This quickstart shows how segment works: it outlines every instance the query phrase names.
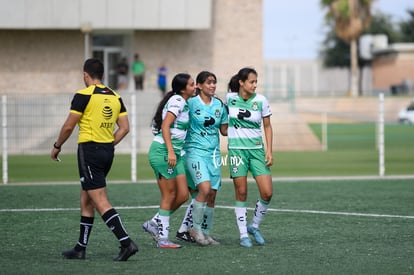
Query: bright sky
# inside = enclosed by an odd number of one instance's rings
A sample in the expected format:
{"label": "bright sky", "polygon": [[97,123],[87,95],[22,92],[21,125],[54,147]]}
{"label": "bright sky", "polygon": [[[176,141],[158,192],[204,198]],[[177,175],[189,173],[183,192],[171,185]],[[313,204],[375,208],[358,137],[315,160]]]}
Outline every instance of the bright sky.
{"label": "bright sky", "polygon": [[[320,8],[320,0],[263,0],[263,16],[264,56],[265,59],[316,59],[320,45],[325,36],[323,24],[325,11]],[[408,18],[407,8],[414,9],[414,0],[374,0],[373,12],[378,11],[387,14],[392,15],[395,21]]]}

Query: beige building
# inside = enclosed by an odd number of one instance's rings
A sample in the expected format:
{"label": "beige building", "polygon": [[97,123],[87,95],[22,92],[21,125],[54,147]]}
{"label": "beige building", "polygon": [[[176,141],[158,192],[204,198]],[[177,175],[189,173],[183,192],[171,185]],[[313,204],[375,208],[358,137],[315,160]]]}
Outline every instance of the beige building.
{"label": "beige building", "polygon": [[261,74],[263,65],[262,48],[262,1],[236,0],[73,0],[69,1],[43,0],[0,0],[0,73],[0,94],[33,93],[37,94],[71,92],[83,86],[81,74],[82,64],[86,57],[97,57],[103,60],[106,69],[105,82],[111,86],[116,86],[116,75],[115,66],[124,55],[132,65],[134,53],[138,53],[146,66],[146,79],[145,86],[149,89],[156,87],[156,72],[159,65],[165,61],[171,76],[178,72],[188,72],[194,76],[201,70],[212,70],[219,78],[219,92],[225,92],[227,80],[243,66],[253,66]]}
{"label": "beige building", "polygon": [[[414,80],[414,43],[402,43],[400,44],[393,44],[386,48],[375,52],[375,56],[372,62],[373,89],[379,91],[389,90],[391,86],[407,86],[404,92],[414,92],[413,86]],[[393,93],[398,92],[394,90]]]}

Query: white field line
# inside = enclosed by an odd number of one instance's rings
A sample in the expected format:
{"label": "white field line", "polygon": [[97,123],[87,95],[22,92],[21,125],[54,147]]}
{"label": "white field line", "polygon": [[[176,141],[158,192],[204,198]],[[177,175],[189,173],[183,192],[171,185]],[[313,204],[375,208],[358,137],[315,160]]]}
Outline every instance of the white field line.
{"label": "white field line", "polygon": [[[281,209],[275,209],[269,208],[268,211],[273,212],[286,212],[291,213],[310,214],[331,215],[353,216],[369,217],[382,218],[390,218],[409,219],[414,219],[414,216],[395,215],[383,214],[364,213],[344,212],[329,211],[309,210],[303,210]],[[215,206],[218,208],[225,208],[234,209],[234,207],[224,206]],[[251,208],[249,209],[253,210],[255,209]]]}
{"label": "white field line", "polygon": [[[275,185],[279,182],[302,182],[317,181],[332,182],[336,181],[373,180],[395,180],[399,179],[403,180],[414,179],[414,175],[387,175],[383,176],[375,175],[369,175],[365,176],[323,176],[319,177],[315,176],[311,177],[273,177],[272,180]],[[0,184],[0,187],[7,186],[37,186],[48,185],[52,186],[61,185],[79,185],[79,181],[65,181],[61,182],[19,182],[4,184]],[[138,180],[134,182],[126,180],[121,181],[119,180],[110,180],[106,183],[111,184],[133,184],[137,183],[142,184],[156,184],[155,180]],[[233,182],[230,178],[222,179],[222,183],[231,183]],[[254,179],[249,178],[248,181],[250,183],[254,183]]]}
{"label": "white field line", "polygon": [[[277,209],[269,208],[268,211],[273,212],[289,213],[308,214],[330,215],[349,216],[365,217],[376,218],[384,218],[407,219],[414,219],[414,216],[395,215],[383,214],[366,213],[344,212],[329,211],[309,210],[300,210],[286,209]],[[79,208],[31,208],[27,209],[0,209],[0,213],[5,212],[47,212],[70,211],[80,211]],[[117,209],[156,209],[160,207],[157,205],[153,205],[151,206],[124,206],[114,207]],[[227,209],[234,209],[234,207],[228,206],[216,206],[216,208]],[[254,210],[254,208],[247,208],[250,210]],[[183,207],[187,207],[185,204]]]}

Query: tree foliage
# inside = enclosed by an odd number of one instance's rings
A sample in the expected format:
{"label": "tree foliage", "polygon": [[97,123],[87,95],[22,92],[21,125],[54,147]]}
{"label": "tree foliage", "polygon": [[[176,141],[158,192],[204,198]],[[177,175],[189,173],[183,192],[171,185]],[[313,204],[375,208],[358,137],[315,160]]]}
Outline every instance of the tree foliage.
{"label": "tree foliage", "polygon": [[[350,67],[350,48],[349,44],[338,38],[333,27],[330,27],[323,42],[321,49],[319,54],[323,61],[323,64],[327,67]],[[363,34],[383,34],[387,35],[389,43],[395,43],[401,41],[400,37],[401,35],[396,25],[392,21],[391,16],[383,13],[375,13],[372,17],[370,26],[365,30],[364,30]],[[414,31],[414,27],[413,25],[409,31]],[[359,63],[360,65],[363,61],[359,59]],[[414,25],[414,20],[410,22]]]}
{"label": "tree foliage", "polygon": [[371,20],[371,5],[374,0],[322,0],[321,4],[329,9],[327,15],[327,19],[334,22],[334,25],[336,36],[345,42],[350,44],[350,69],[351,73],[350,90],[350,94],[357,97],[360,93],[358,86],[359,79],[358,58],[358,44],[357,46],[358,39],[363,31],[369,27]]}
{"label": "tree foliage", "polygon": [[401,37],[401,41],[404,42],[414,42],[414,9],[410,10],[407,10],[411,18],[410,18],[406,21],[404,21],[400,22]]}

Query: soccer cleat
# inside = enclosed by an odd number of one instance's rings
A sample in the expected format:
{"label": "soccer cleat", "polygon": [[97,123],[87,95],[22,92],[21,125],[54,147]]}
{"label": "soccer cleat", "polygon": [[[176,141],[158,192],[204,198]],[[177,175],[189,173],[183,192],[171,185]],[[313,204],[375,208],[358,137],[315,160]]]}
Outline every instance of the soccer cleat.
{"label": "soccer cleat", "polygon": [[219,242],[211,237],[210,235],[206,234],[204,234],[205,239],[208,241],[209,245],[220,245],[220,242]]}
{"label": "soccer cleat", "polygon": [[150,220],[148,221],[146,221],[142,226],[143,230],[151,235],[151,236],[156,242],[157,240],[158,242],[159,236],[158,228],[156,224]]}
{"label": "soccer cleat", "polygon": [[65,251],[62,252],[62,255],[67,259],[85,259],[86,250],[76,251],[73,247],[72,249]]}
{"label": "soccer cleat", "polygon": [[254,238],[257,244],[258,243],[260,245],[264,245],[265,243],[265,241],[261,234],[259,229],[254,227],[250,225],[246,227],[249,234],[251,234]]}
{"label": "soccer cleat", "polygon": [[240,245],[243,247],[252,247],[252,243],[249,237],[244,237],[240,239]]}
{"label": "soccer cleat", "polygon": [[113,259],[115,261],[127,261],[129,257],[130,257],[136,253],[137,251],[138,253],[138,247],[131,239],[131,243],[126,247],[120,247],[120,251],[118,256]]}
{"label": "soccer cleat", "polygon": [[159,240],[157,243],[157,247],[160,248],[171,248],[175,249],[183,247],[182,246],[178,244],[172,242],[168,240]]}
{"label": "soccer cleat", "polygon": [[177,230],[176,237],[177,239],[183,241],[189,242],[191,243],[195,243],[195,240],[191,237],[189,232],[188,231],[182,232],[178,232]]}
{"label": "soccer cleat", "polygon": [[197,243],[200,245],[204,246],[209,245],[209,243],[206,239],[202,231],[193,227],[193,228],[190,229],[190,235],[195,241]]}

